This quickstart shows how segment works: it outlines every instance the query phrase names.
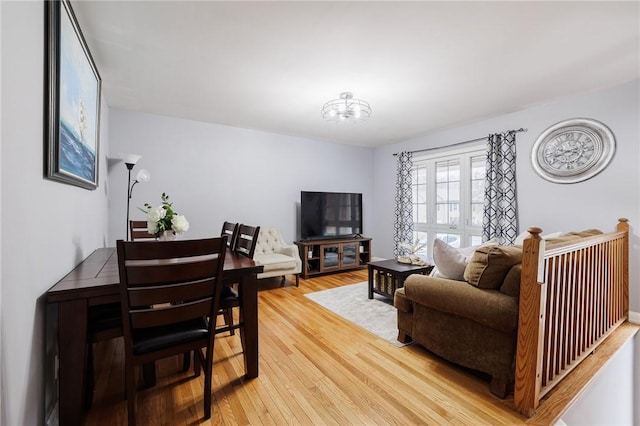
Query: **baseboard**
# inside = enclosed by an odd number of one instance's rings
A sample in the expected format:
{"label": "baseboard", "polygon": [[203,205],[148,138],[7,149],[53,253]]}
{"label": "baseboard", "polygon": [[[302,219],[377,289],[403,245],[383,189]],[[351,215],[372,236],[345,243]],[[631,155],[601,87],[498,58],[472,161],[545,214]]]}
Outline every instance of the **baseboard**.
{"label": "baseboard", "polygon": [[640,312],[636,312],[630,311],[629,314],[629,322],[632,323],[636,324],[640,324]]}

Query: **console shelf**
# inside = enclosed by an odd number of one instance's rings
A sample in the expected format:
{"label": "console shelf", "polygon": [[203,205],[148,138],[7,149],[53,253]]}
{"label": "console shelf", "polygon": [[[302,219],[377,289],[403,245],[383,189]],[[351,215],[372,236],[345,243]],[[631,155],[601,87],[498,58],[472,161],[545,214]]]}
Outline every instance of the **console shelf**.
{"label": "console shelf", "polygon": [[371,258],[371,238],[359,237],[352,238],[330,239],[299,241],[294,241],[298,247],[302,264],[302,270],[301,274],[304,279],[316,275],[362,268],[366,267]]}

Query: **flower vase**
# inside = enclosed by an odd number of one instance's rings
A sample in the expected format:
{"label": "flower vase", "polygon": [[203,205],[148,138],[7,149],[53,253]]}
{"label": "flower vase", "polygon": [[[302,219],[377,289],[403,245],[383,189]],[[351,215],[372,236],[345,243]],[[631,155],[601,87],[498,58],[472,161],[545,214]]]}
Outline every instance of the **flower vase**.
{"label": "flower vase", "polygon": [[157,237],[158,241],[175,241],[177,238],[177,234],[172,230],[165,230]]}

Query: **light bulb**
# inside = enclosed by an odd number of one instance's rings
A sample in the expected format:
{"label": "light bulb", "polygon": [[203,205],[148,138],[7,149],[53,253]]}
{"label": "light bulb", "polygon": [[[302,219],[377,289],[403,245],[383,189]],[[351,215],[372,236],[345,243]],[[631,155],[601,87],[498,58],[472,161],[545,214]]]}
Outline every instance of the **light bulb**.
{"label": "light bulb", "polygon": [[140,169],[142,170],[139,170],[136,176],[136,181],[144,183],[150,181],[150,175],[149,171],[145,169]]}

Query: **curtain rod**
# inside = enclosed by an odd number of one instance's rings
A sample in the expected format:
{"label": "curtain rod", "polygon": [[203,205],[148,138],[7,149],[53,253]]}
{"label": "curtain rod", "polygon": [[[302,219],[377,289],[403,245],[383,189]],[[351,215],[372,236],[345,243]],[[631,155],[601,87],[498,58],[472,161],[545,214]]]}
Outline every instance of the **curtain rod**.
{"label": "curtain rod", "polygon": [[[434,150],[456,146],[473,142],[485,140],[489,137],[487,136],[478,138],[455,143],[448,145],[436,147],[410,151],[409,152],[413,154],[414,153],[424,152]],[[517,133],[522,132],[526,132],[529,130],[524,128],[520,128],[515,130],[509,130],[502,133],[508,133],[512,132]],[[396,156],[400,153],[393,153],[393,156]]]}

